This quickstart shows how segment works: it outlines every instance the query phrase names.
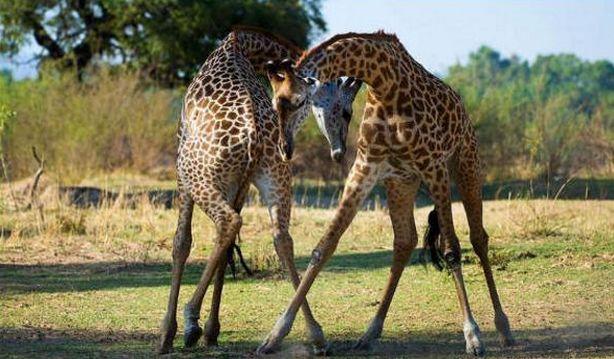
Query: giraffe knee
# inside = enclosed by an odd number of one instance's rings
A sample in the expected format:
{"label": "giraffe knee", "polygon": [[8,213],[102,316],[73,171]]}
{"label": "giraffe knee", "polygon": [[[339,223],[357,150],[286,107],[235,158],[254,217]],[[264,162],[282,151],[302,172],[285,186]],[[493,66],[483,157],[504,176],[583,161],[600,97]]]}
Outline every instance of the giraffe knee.
{"label": "giraffe knee", "polygon": [[281,258],[285,257],[289,255],[292,255],[293,251],[293,241],[289,233],[287,231],[283,232],[279,232],[274,235],[274,244],[276,251]]}
{"label": "giraffe knee", "polygon": [[417,238],[408,238],[410,239],[396,241],[393,245],[393,256],[395,261],[407,262],[408,261],[412,251],[417,245]]}
{"label": "giraffe knee", "polygon": [[172,256],[174,260],[185,260],[189,255],[191,249],[192,239],[191,234],[187,233],[176,233],[173,243],[173,247]]}
{"label": "giraffe knee", "polygon": [[485,255],[486,255],[488,251],[489,237],[485,230],[482,229],[481,231],[477,232],[477,234],[470,234],[470,239],[473,247],[476,252],[481,259]]}
{"label": "giraffe knee", "polygon": [[443,257],[448,267],[453,269],[459,267],[461,262],[461,253],[460,244],[457,238],[454,237],[451,242],[447,247],[444,252]]}
{"label": "giraffe knee", "polygon": [[240,215],[236,212],[232,212],[225,216],[221,219],[217,221],[218,240],[221,245],[228,245],[234,241],[242,225],[242,219]]}

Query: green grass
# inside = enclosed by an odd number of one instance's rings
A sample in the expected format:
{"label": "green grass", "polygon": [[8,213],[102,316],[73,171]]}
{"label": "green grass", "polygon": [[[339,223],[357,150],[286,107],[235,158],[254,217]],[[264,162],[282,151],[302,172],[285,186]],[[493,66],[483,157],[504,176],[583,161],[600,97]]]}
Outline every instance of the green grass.
{"label": "green grass", "polygon": [[[0,352],[9,357],[92,357],[151,357],[169,291],[170,251],[176,212],[143,205],[135,209],[105,208],[97,210],[47,209],[44,224],[37,223],[35,212],[0,212],[0,227],[12,229],[12,236],[0,240]],[[468,233],[461,205],[454,204],[456,230],[462,241],[466,281],[474,314],[483,332],[490,357],[605,357],[614,355],[614,255],[614,201],[542,201],[515,200],[485,203],[485,225],[491,236],[491,255],[501,296],[519,344],[511,349],[500,348],[492,321],[492,311],[481,270],[467,240]],[[460,357],[464,349],[459,310],[451,276],[417,264],[418,248],[403,276],[385,325],[382,340],[369,352],[352,351],[352,342],[360,337],[377,308],[388,273],[392,252],[392,231],[385,211],[361,211],[342,239],[337,252],[318,279],[308,297],[336,356]],[[253,266],[261,269],[255,278],[227,276],[221,311],[220,348],[183,349],[181,334],[183,321],[179,319],[180,332],[175,343],[175,357],[224,357],[249,356],[271,328],[294,292],[272,260],[274,252],[265,208],[249,207],[244,210],[243,249]],[[334,211],[296,208],[291,227],[299,269],[307,266],[310,251],[323,233]],[[194,220],[194,246],[181,291],[180,306],[187,301],[195,287],[211,245],[212,225],[199,211]],[[301,314],[282,349],[280,357],[309,355]],[[421,234],[429,208],[416,210],[418,229]],[[82,219],[84,225],[78,230],[61,224]],[[210,292],[204,304],[201,325],[207,316]]]}

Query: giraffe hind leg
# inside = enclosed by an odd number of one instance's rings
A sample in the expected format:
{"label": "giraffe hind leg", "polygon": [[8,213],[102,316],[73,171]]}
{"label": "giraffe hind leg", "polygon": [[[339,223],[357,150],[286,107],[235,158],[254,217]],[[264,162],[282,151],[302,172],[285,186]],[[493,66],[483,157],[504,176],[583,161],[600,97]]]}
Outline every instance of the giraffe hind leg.
{"label": "giraffe hind leg", "polygon": [[176,232],[173,243],[173,256],[171,287],[167,311],[161,326],[161,335],[158,347],[158,353],[162,354],[169,353],[172,349],[173,340],[177,330],[177,323],[176,319],[177,305],[180,285],[186,261],[190,251],[192,240],[191,225],[194,203],[192,199],[187,192],[183,191],[179,185],[179,198],[180,206],[179,217]]}
{"label": "giraffe hind leg", "polygon": [[440,247],[443,253],[443,258],[453,276],[460,308],[463,316],[464,324],[463,330],[465,338],[467,353],[480,357],[484,355],[484,347],[481,338],[481,334],[478,326],[474,319],[470,306],[462,272],[460,244],[454,230],[450,195],[449,172],[446,164],[440,164],[425,173],[425,181],[429,189],[430,194],[435,204],[441,234]]}
{"label": "giraffe hind leg", "polygon": [[463,202],[470,230],[470,240],[473,248],[479,258],[484,273],[495,314],[494,322],[500,337],[502,344],[506,346],[512,345],[514,341],[510,328],[509,321],[502,307],[489,261],[488,254],[488,236],[483,227],[482,194],[482,182],[479,171],[479,160],[477,154],[477,148],[474,146],[468,146],[461,149],[455,160],[451,164],[452,172]]}
{"label": "giraffe hind leg", "polygon": [[205,200],[197,201],[197,203],[203,210],[214,222],[216,226],[217,235],[212,253],[208,257],[207,263],[193,296],[184,309],[185,326],[184,337],[184,343],[187,347],[192,346],[196,343],[202,334],[202,330],[199,326],[198,322],[203,299],[209,285],[220,263],[224,261],[228,249],[234,241],[242,223],[240,215],[225,201],[221,193],[213,193]]}

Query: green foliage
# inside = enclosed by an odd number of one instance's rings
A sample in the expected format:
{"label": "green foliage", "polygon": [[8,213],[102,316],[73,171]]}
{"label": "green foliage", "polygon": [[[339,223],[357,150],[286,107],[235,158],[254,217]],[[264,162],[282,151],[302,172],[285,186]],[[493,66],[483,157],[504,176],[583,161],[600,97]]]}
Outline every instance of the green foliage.
{"label": "green foliage", "polygon": [[283,35],[300,46],[307,46],[310,36],[326,29],[320,10],[320,0],[266,0],[262,1],[240,0],[19,0],[0,0],[0,53],[14,55],[32,38],[45,50],[41,59],[56,59],[62,67],[76,67],[79,73],[94,60],[99,59],[128,64],[165,84],[186,83],[219,40],[227,35],[233,25],[239,24],[260,26]]}
{"label": "green foliage", "polygon": [[[587,177],[611,177],[614,172],[614,67],[609,61],[588,62],[571,55],[540,56],[531,64],[515,57],[504,58],[491,48],[483,47],[471,55],[467,64],[451,66],[445,81],[460,93],[477,130],[486,176],[490,180],[529,179],[540,177],[549,181],[572,175]],[[71,181],[96,173],[122,168],[140,172],[148,172],[159,167],[172,168],[175,154],[175,130],[183,89],[173,91],[154,86],[132,71],[116,67],[90,72],[79,83],[72,75],[44,68],[38,80],[13,81],[9,73],[0,77],[0,119],[2,126],[2,150],[14,179],[32,174],[31,145],[45,153],[49,172]],[[330,159],[329,145],[310,118],[298,136],[294,171],[300,177],[342,181],[348,174]],[[346,166],[350,164],[359,123],[364,108],[365,90],[358,94],[354,107],[355,119],[350,128]]]}
{"label": "green foliage", "polygon": [[476,127],[480,140],[481,150],[490,178],[546,176],[563,176],[581,173],[598,173],[603,170],[610,171],[614,147],[610,141],[614,132],[612,101],[614,94],[614,65],[608,61],[587,62],[569,54],[540,56],[531,64],[516,57],[502,58],[499,53],[487,47],[482,47],[470,56],[469,62],[465,65],[458,64],[451,67],[446,80],[452,87],[459,91]]}
{"label": "green foliage", "polygon": [[4,103],[16,111],[9,117],[10,129],[2,142],[2,148],[8,163],[11,177],[15,179],[32,174],[31,146],[36,146],[45,157],[48,164],[48,173],[63,181],[74,182],[90,174],[121,168],[130,168],[140,172],[152,170],[157,167],[172,166],[174,160],[175,134],[177,113],[173,104],[179,92],[151,87],[145,87],[136,74],[129,72],[115,74],[102,70],[99,74],[89,76],[86,82],[76,82],[73,76],[55,74],[42,76],[42,80],[29,80],[10,83],[0,83],[0,104]]}

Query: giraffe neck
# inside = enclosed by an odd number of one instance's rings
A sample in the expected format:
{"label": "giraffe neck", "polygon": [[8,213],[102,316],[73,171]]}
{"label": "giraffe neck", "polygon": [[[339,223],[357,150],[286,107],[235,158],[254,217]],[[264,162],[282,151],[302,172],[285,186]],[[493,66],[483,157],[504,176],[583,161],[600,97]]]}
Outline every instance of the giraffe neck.
{"label": "giraffe neck", "polygon": [[250,62],[258,74],[262,75],[266,74],[265,64],[269,61],[273,59],[281,60],[287,58],[291,58],[294,62],[300,55],[302,50],[288,41],[284,39],[268,33],[262,30],[249,28],[239,28],[233,31],[238,47],[243,54]]}
{"label": "giraffe neck", "polygon": [[369,85],[373,96],[382,102],[388,102],[393,100],[394,93],[401,87],[408,88],[417,77],[427,76],[428,72],[410,56],[395,36],[381,33],[369,34],[350,34],[336,36],[304,54],[297,63],[297,70],[300,75],[315,77],[324,82],[343,76],[351,76],[362,80]]}

